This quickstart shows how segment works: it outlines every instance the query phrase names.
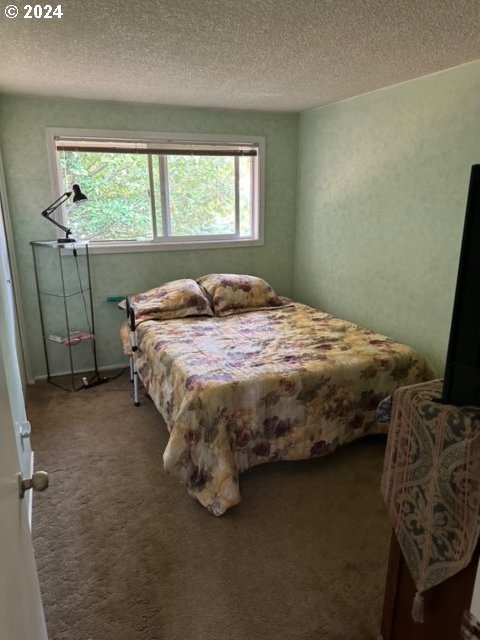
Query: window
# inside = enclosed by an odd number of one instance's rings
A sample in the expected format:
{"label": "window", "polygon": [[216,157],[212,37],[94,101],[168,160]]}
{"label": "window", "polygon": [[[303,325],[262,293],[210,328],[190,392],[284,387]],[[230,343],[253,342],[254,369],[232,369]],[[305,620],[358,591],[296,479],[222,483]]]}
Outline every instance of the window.
{"label": "window", "polygon": [[126,134],[114,132],[87,132],[49,129],[47,133],[53,153],[53,182],[58,194],[70,189],[77,182],[89,199],[82,207],[65,207],[62,222],[70,227],[76,239],[86,239],[103,248],[129,246],[134,249],[177,248],[199,245],[261,244],[262,228],[261,184],[264,142],[262,138],[160,134]]}

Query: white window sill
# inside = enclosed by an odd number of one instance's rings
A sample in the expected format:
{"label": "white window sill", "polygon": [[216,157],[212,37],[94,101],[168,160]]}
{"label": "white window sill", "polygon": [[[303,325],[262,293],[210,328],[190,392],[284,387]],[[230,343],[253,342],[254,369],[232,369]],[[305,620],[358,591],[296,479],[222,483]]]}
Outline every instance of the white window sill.
{"label": "white window sill", "polygon": [[197,250],[247,247],[260,246],[264,245],[263,239],[259,239],[245,238],[247,239],[225,240],[186,241],[164,242],[147,241],[117,242],[101,242],[89,241],[89,253],[94,254],[125,253],[168,251]]}

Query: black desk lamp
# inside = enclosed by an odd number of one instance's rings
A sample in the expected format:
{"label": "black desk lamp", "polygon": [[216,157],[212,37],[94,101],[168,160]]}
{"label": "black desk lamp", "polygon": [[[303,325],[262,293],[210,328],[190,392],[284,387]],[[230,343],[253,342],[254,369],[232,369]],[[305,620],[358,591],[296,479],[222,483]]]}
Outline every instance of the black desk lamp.
{"label": "black desk lamp", "polygon": [[72,188],[73,191],[67,191],[63,194],[43,211],[40,214],[56,226],[64,231],[66,235],[65,238],[59,238],[57,242],[63,244],[76,242],[74,238],[70,238],[71,230],[50,217],[56,210],[68,200],[73,192],[73,204],[78,204],[88,199],[86,195],[83,194],[78,184],[74,184]]}

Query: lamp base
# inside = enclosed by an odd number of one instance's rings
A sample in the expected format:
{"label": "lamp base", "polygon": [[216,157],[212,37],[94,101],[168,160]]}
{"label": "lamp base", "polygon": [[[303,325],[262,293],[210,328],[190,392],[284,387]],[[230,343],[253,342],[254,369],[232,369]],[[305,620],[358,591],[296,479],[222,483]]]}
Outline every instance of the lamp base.
{"label": "lamp base", "polygon": [[68,238],[60,238],[56,241],[60,244],[74,243],[77,241],[73,238]]}

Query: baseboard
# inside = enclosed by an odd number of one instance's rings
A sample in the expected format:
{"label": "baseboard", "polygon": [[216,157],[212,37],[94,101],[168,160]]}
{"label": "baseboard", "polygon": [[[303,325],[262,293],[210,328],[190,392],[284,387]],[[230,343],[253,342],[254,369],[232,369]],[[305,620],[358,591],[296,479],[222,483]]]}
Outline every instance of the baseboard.
{"label": "baseboard", "polygon": [[[98,371],[106,371],[115,369],[119,369],[128,368],[128,361],[126,360],[121,363],[113,364],[106,366],[98,367]],[[48,376],[45,374],[37,376],[31,381],[27,384],[36,384],[34,383],[47,380]],[[67,370],[63,372],[56,372],[52,374],[52,377],[63,376],[71,375],[71,371]],[[89,373],[93,372],[91,368],[86,369],[80,369],[75,371],[75,375],[80,374]]]}

